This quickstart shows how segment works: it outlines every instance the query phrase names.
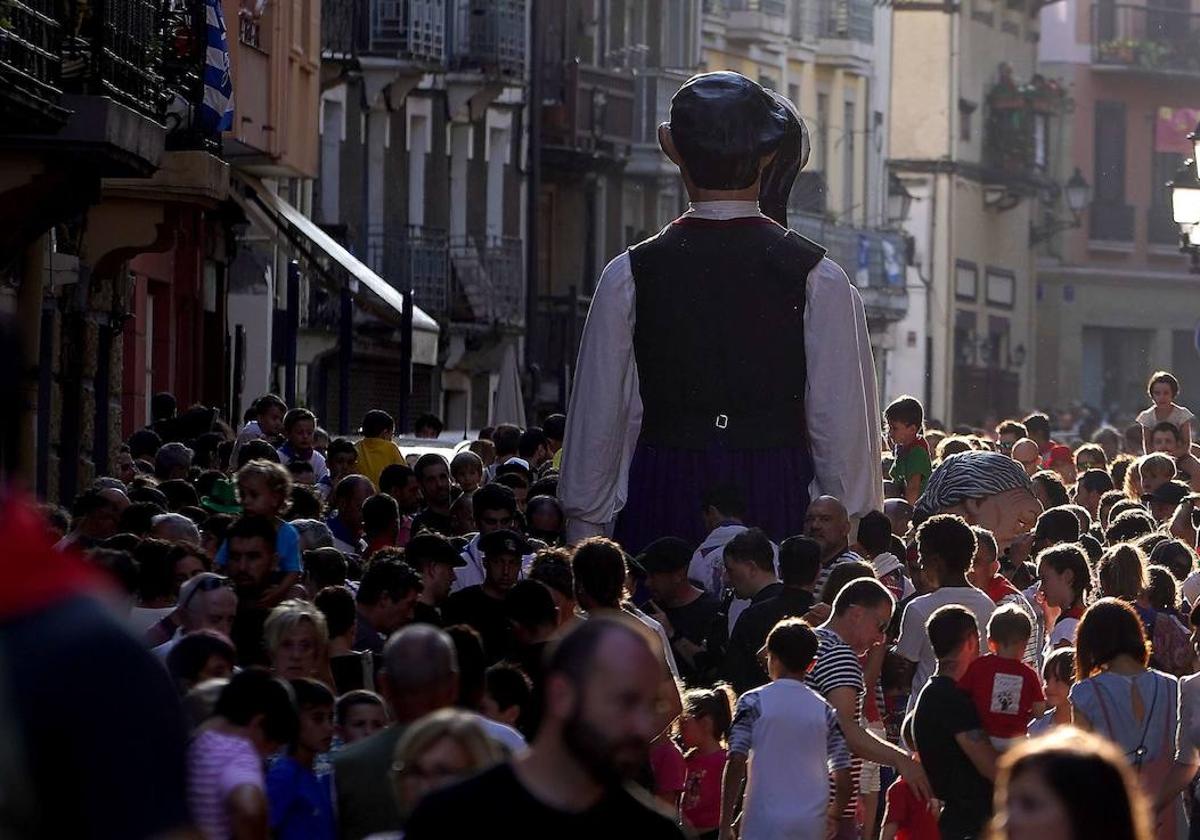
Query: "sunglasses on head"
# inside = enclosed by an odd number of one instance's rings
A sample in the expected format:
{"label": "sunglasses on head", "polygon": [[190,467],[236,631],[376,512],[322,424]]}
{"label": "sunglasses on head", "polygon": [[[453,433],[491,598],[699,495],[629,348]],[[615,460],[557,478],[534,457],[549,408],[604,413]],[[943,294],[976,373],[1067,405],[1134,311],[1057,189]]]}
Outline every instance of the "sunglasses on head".
{"label": "sunglasses on head", "polygon": [[198,592],[210,592],[226,586],[233,587],[233,582],[231,578],[223,576],[216,575],[214,576],[205,578],[192,588],[188,595],[179,607],[185,609]]}

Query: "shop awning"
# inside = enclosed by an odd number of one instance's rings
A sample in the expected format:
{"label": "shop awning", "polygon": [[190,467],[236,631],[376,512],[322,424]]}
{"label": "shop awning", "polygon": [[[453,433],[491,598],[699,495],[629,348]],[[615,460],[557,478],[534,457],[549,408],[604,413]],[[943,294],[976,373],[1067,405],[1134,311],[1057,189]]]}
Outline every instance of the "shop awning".
{"label": "shop awning", "polygon": [[[357,305],[380,319],[401,326],[405,298],[402,294],[338,243],[314,222],[289,203],[270,191],[256,178],[235,170],[232,177],[246,189],[232,189],[231,194],[248,216],[260,220],[302,255],[307,263],[317,269],[318,279],[336,293],[348,283]],[[414,306],[412,314],[412,363],[436,366],[438,362],[438,323],[420,308]]]}

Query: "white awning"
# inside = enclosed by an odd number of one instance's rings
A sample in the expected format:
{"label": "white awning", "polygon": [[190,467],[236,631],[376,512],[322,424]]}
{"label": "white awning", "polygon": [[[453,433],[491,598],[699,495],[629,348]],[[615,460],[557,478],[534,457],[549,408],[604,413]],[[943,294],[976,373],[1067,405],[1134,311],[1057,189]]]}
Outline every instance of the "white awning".
{"label": "white awning", "polygon": [[[269,229],[273,230],[304,256],[307,262],[316,268],[328,287],[337,292],[347,283],[357,304],[384,320],[401,326],[404,309],[404,297],[399,291],[359,260],[295,207],[272,192],[256,178],[234,169],[233,177],[249,189],[249,198],[235,188],[229,192],[247,214],[265,221]],[[412,312],[412,363],[436,366],[438,362],[438,344],[439,326],[434,319],[415,305]]]}

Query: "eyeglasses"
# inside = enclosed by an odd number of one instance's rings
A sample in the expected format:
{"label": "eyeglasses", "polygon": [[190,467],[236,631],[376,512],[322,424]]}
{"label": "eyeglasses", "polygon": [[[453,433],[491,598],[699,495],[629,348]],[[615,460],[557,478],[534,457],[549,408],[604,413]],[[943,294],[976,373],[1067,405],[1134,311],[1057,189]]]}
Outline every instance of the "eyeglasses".
{"label": "eyeglasses", "polygon": [[228,577],[217,575],[213,575],[203,579],[196,585],[192,588],[187,596],[179,606],[181,609],[185,609],[198,592],[208,592],[216,590],[223,587],[232,587],[233,583],[232,579]]}

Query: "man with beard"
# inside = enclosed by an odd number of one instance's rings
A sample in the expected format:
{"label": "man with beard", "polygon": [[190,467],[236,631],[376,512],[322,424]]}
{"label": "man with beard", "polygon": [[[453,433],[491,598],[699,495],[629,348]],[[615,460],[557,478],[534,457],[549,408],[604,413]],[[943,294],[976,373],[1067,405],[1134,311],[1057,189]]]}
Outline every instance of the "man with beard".
{"label": "man with beard", "polygon": [[227,534],[228,558],[226,567],[238,597],[238,606],[232,629],[232,639],[238,651],[238,664],[242,667],[268,664],[262,640],[262,630],[270,608],[261,602],[263,594],[280,579],[282,573],[278,570],[278,557],[275,552],[276,530],[272,521],[264,517],[244,516],[231,526]]}
{"label": "man with beard", "polygon": [[679,838],[684,836],[673,818],[658,810],[647,794],[632,787],[628,782],[648,761],[650,740],[657,735],[661,719],[657,706],[663,672],[662,655],[655,652],[656,640],[632,620],[618,614],[596,615],[567,634],[553,652],[547,666],[542,724],[529,752],[510,763],[499,765],[464,782],[426,797],[404,828],[408,840],[453,837],[523,838],[595,838],[623,836],[641,838]]}

